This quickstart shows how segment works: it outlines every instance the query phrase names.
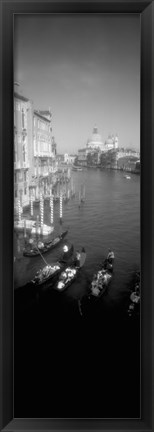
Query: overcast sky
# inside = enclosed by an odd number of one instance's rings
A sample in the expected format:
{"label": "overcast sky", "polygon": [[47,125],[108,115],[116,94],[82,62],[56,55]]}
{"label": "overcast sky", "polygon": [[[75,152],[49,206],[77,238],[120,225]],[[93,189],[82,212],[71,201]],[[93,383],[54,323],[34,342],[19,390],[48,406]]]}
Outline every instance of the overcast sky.
{"label": "overcast sky", "polygon": [[14,34],[14,80],[20,83],[20,93],[33,100],[35,109],[47,109],[51,107],[53,117],[52,122],[53,132],[57,145],[58,153],[77,153],[78,149],[84,147],[92,133],[93,128],[96,124],[103,141],[111,134],[118,134],[120,147],[140,148],[140,15],[106,14],[76,14],[26,15],[15,15]]}

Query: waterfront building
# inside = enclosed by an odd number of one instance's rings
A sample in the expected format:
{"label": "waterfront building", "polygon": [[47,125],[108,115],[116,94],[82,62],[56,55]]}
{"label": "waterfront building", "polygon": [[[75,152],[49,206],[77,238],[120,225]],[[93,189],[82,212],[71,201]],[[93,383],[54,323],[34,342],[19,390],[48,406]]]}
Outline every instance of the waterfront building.
{"label": "waterfront building", "polygon": [[58,154],[57,153],[56,158],[58,165],[60,165],[64,163],[64,154]]}
{"label": "waterfront building", "polygon": [[140,152],[139,152],[134,149],[130,148],[126,148],[124,151],[126,155],[127,154],[129,156],[140,158]]}
{"label": "waterfront building", "polygon": [[137,172],[135,171],[140,171],[140,161],[138,157],[138,152],[134,151],[129,151],[126,149],[125,151],[117,153],[117,167],[118,169],[122,169],[126,171]]}
{"label": "waterfront building", "polygon": [[[15,213],[17,213],[19,202],[20,201],[21,208],[29,205],[31,196],[33,200],[38,199],[41,191],[44,196],[49,194],[52,187],[56,181],[56,175],[58,163],[56,159],[57,150],[57,146],[55,139],[52,135],[52,127],[51,123],[52,119],[51,109],[45,110],[34,110],[32,101],[23,95],[19,88],[17,92],[15,87],[14,96],[14,205]],[[19,83],[15,83],[16,86],[20,87]]]}
{"label": "waterfront building", "polygon": [[78,164],[83,166],[87,166],[87,157],[89,150],[87,147],[85,147],[78,150],[77,162]]}
{"label": "waterfront building", "polygon": [[74,164],[75,158],[76,160],[76,155],[70,155],[66,153],[64,155],[64,163],[69,164],[67,165],[71,164],[70,165]]}
{"label": "waterfront building", "polygon": [[53,179],[56,168],[55,155],[56,157],[56,145],[52,132],[51,122],[52,116],[50,108],[46,111],[41,111],[33,110],[33,145],[31,149],[30,156],[30,192],[35,200],[39,197],[40,192],[45,196],[49,194],[53,184]]}
{"label": "waterfront building", "polygon": [[30,171],[29,156],[30,148],[32,147],[33,135],[32,117],[33,107],[32,101],[25,97],[21,94],[14,92],[14,206],[15,212],[17,212],[19,199],[22,208],[29,205],[29,191]]}

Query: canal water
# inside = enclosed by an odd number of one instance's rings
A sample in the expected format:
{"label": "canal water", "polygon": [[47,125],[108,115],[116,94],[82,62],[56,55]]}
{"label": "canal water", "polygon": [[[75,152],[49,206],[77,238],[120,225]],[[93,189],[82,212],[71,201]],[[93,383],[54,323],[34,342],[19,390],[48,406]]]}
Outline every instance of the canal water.
{"label": "canal water", "polygon": [[[14,358],[15,374],[15,417],[110,418],[138,418],[140,414],[140,321],[128,318],[127,312],[128,300],[134,273],[140,270],[140,176],[132,174],[128,180],[122,171],[99,170],[91,168],[80,171],[72,171],[72,177],[76,192],[75,197],[63,204],[63,221],[61,227],[59,223],[59,202],[54,205],[54,235],[68,228],[67,240],[74,245],[75,250],[80,249],[84,245],[87,255],[85,265],[76,281],[63,293],[56,292],[53,287],[36,292],[29,289],[27,284],[34,276],[37,270],[45,265],[41,257],[29,258],[23,257],[24,237],[20,234],[14,234],[14,255],[16,259],[14,266],[14,330],[15,354]],[[115,257],[114,272],[112,280],[105,295],[98,301],[92,310],[85,301],[92,276],[108,253],[108,248],[114,249]],[[58,247],[43,256],[49,264],[57,261],[61,253],[65,239]],[[50,208],[49,201],[45,202],[44,223],[50,225]],[[79,206],[79,191],[85,183],[85,202]],[[34,209],[34,219],[39,213],[39,204],[35,204]],[[82,316],[79,307],[79,299],[81,303]],[[27,209],[25,217],[30,215]],[[51,395],[47,397],[47,389]],[[102,396],[100,400],[99,390]]]}

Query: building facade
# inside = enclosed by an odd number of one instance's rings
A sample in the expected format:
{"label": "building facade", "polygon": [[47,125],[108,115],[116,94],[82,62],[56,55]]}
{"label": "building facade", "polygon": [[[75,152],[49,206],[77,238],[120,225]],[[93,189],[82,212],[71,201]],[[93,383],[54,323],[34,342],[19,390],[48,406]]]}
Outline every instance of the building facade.
{"label": "building facade", "polygon": [[76,155],[70,155],[66,153],[64,155],[64,163],[69,165],[70,163],[70,165],[74,164],[75,158],[76,160]]}
{"label": "building facade", "polygon": [[41,192],[44,196],[45,195],[49,194],[52,183],[53,165],[54,154],[52,150],[52,133],[51,120],[52,116],[50,111],[38,111],[34,110],[33,115],[33,145],[31,150],[30,159],[30,165],[31,169],[30,174],[30,193],[33,197],[33,199],[38,199]]}
{"label": "building facade", "polygon": [[31,101],[18,93],[14,93],[14,202],[15,212],[17,209],[19,200],[22,208],[25,206],[29,205],[29,190],[30,172],[29,153],[32,146],[33,138],[33,133],[32,118],[33,106]]}
{"label": "building facade", "polygon": [[56,180],[57,163],[56,158],[57,150],[57,146],[55,139],[52,135],[52,117],[51,110],[43,111],[36,111],[33,107],[33,102],[19,93],[14,92],[14,204],[15,214],[18,211],[19,201],[22,208],[29,205],[31,198],[34,200],[39,198],[40,192],[45,196],[49,194]]}

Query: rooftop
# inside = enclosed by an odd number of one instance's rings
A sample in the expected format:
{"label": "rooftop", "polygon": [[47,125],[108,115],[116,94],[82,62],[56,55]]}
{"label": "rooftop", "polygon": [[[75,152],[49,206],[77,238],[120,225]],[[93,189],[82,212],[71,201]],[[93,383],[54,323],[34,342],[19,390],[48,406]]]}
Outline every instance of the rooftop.
{"label": "rooftop", "polygon": [[40,111],[34,110],[34,115],[36,115],[42,119],[50,123],[50,119],[49,119],[45,116],[40,113]]}
{"label": "rooftop", "polygon": [[29,99],[22,95],[18,93],[14,92],[14,97],[22,100],[28,102],[29,100]]}

